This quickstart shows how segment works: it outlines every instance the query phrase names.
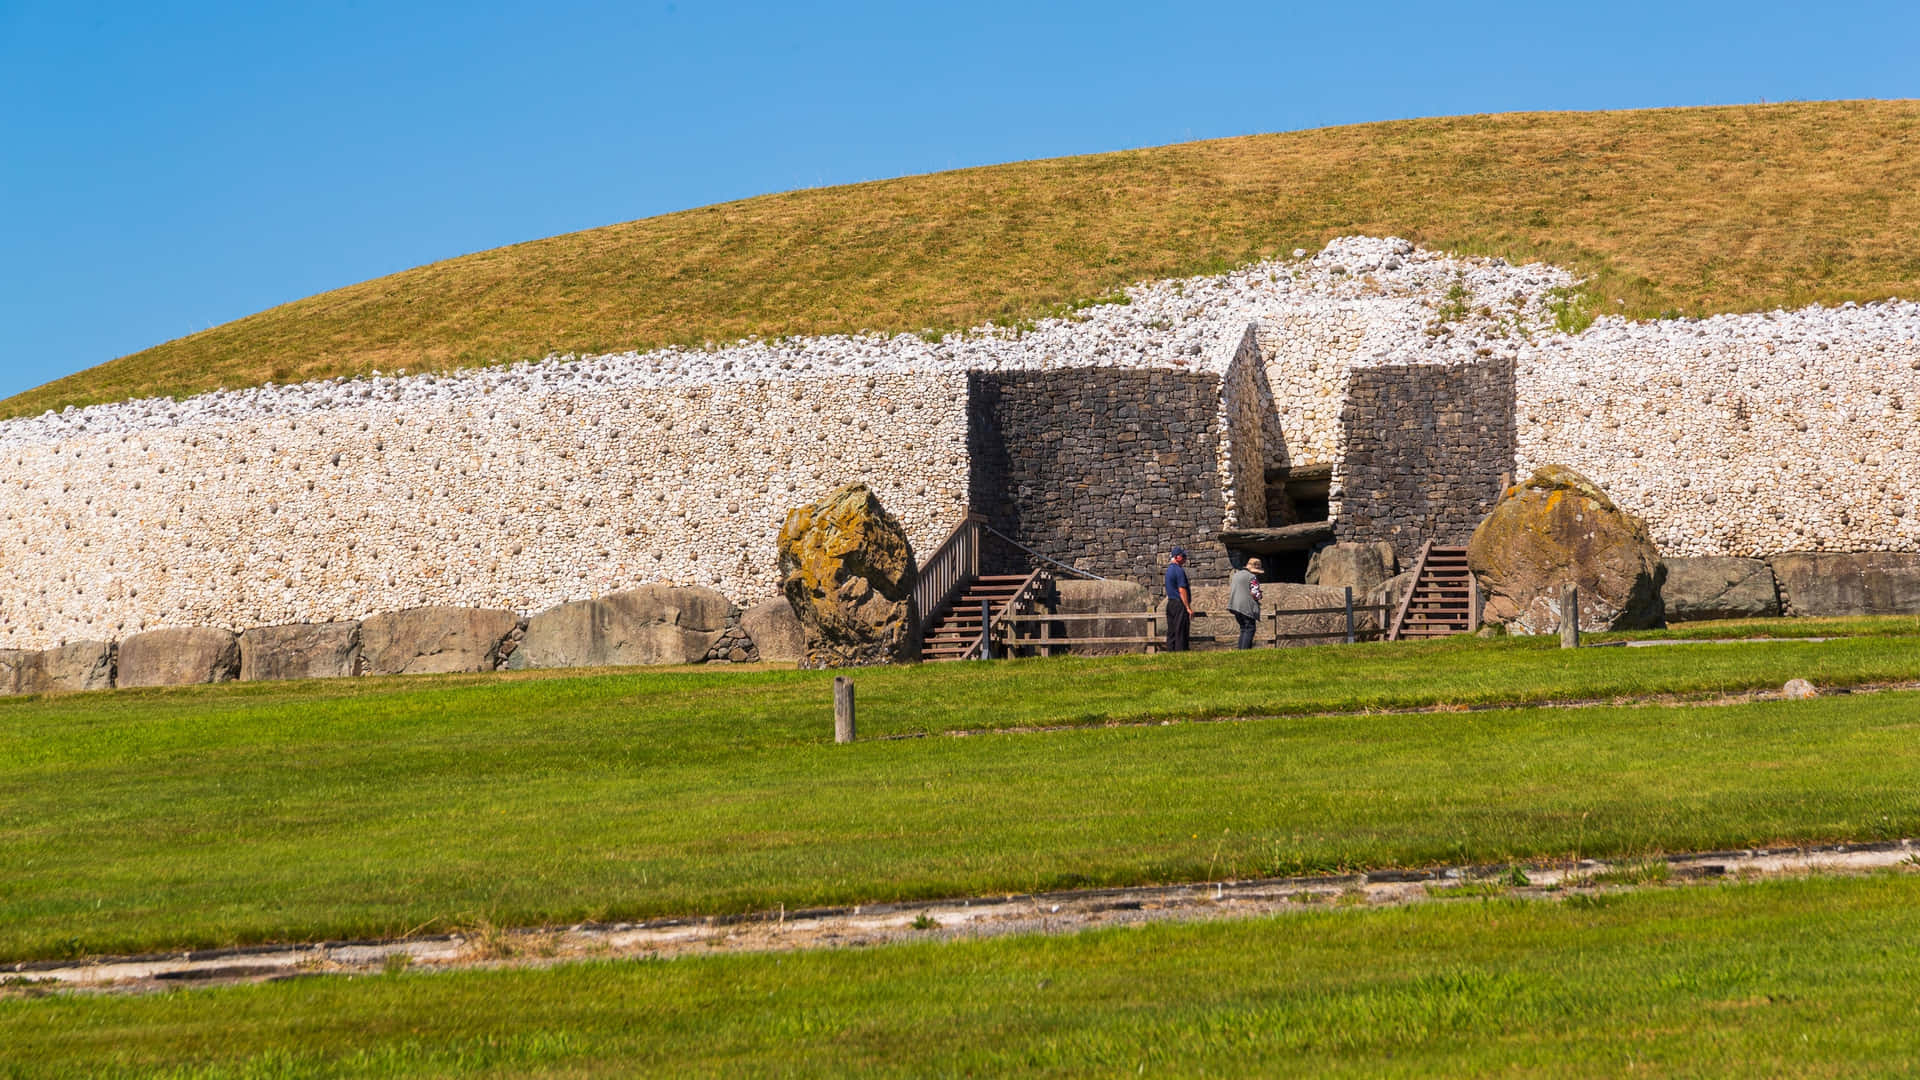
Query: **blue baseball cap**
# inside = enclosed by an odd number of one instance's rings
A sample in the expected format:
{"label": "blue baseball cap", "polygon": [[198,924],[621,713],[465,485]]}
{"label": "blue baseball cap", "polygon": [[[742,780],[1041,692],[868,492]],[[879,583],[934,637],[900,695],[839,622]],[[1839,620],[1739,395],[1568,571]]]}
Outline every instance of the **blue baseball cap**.
{"label": "blue baseball cap", "polygon": [[1182,546],[1176,545],[1171,548],[1171,557],[1182,557],[1187,555],[1187,550]]}

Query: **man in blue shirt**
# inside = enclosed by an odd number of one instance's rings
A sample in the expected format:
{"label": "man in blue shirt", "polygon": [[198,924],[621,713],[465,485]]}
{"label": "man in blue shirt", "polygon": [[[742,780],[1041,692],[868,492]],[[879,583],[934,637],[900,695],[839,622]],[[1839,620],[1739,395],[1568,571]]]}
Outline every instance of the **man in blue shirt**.
{"label": "man in blue shirt", "polygon": [[1166,611],[1166,652],[1189,651],[1192,610],[1190,582],[1185,568],[1187,554],[1184,548],[1176,545],[1171,550],[1171,559],[1165,573]]}

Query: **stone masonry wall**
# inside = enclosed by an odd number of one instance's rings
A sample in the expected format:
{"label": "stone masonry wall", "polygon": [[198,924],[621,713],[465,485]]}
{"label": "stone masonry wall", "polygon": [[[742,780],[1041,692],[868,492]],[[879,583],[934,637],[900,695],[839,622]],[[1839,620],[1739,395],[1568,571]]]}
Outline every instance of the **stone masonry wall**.
{"label": "stone masonry wall", "polygon": [[1409,564],[1424,540],[1463,545],[1499,497],[1501,474],[1512,471],[1515,454],[1513,361],[1494,359],[1479,363],[1358,366],[1352,368],[1342,422],[1345,443],[1334,480],[1344,493],[1335,528],[1341,541],[1392,543],[1402,562]]}
{"label": "stone masonry wall", "polygon": [[974,508],[988,516],[990,526],[1049,556],[1104,576],[1155,582],[1172,544],[1190,547],[1195,577],[1224,579],[1228,572],[1224,550],[1214,540],[1227,511],[1218,479],[1222,451],[1220,375],[1202,372],[1071,369],[1057,371],[976,373],[969,385],[971,488]]}
{"label": "stone masonry wall", "polygon": [[1276,454],[1284,458],[1284,439],[1258,340],[1257,324],[1251,324],[1228,363],[1221,379],[1216,425],[1223,433],[1223,444],[1216,461],[1224,515],[1223,527],[1264,527],[1267,523],[1265,468]]}
{"label": "stone masonry wall", "polygon": [[527,613],[648,583],[713,586],[739,602],[777,593],[774,540],[786,510],[851,479],[868,481],[921,548],[939,543],[964,511],[967,497],[965,378],[935,374],[728,382],[704,386],[432,395],[425,386],[375,387],[368,397],[226,423],[212,421],[5,445],[0,493],[0,648],[42,648],[77,639],[112,639],[163,626],[247,627],[342,620],[425,605],[507,608]]}

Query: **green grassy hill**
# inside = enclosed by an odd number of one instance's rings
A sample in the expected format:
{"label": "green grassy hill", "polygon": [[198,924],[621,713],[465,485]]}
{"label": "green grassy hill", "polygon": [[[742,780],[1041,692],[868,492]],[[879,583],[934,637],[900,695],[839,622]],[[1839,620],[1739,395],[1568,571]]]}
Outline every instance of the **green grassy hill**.
{"label": "green grassy hill", "polygon": [[788,333],[939,329],[1030,317],[1140,279],[1220,270],[1350,233],[1399,234],[1431,247],[1557,262],[1590,275],[1603,309],[1639,316],[1712,313],[1920,294],[1920,101],[1819,103],[1601,113],[1542,113],[1400,121],[997,166],[754,198],[477,253],[308,298],[119,359],[0,402],[2,415],[145,396],[388,370],[465,367],[573,351],[597,352]]}

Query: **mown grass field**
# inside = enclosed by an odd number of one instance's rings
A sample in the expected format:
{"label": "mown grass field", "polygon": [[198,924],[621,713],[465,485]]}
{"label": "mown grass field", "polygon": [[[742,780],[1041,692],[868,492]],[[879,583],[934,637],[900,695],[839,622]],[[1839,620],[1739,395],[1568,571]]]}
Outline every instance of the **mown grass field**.
{"label": "mown grass field", "polygon": [[[1397,714],[1363,710],[1741,691],[1804,676],[1827,688],[1920,676],[1920,637],[1561,651],[1548,642],[1474,640],[1268,652],[941,665],[858,673],[862,743],[831,745],[828,673],[697,671],[258,684],[0,702],[0,959],[54,957],[247,942],[387,935],[481,924],[510,925],[1379,866],[1709,848],[1793,840],[1875,839],[1920,833],[1920,695],[1899,692],[1729,706],[1542,708]],[[890,740],[877,736],[1054,725],[1072,730]],[[1226,716],[1268,716],[1248,723],[1103,725]]]}
{"label": "mown grass field", "polygon": [[1908,1074],[1920,1056],[1920,955],[1920,875],[1907,874],[1730,885],[1543,902],[1496,899],[1381,910],[1316,910],[1240,922],[1152,925],[1079,934],[840,951],[577,964],[557,968],[322,979],[131,998],[79,996],[0,1000],[0,1077],[769,1076],[1504,1075],[1871,1076]]}
{"label": "mown grass field", "polygon": [[1435,248],[1555,262],[1589,276],[1599,310],[1637,317],[1741,311],[1920,295],[1920,101],[1852,101],[1593,113],[1529,113],[1398,121],[1004,165],[754,198],[489,250],[320,294],[103,364],[0,402],[0,417],[115,400],[408,368],[441,369],[588,352],[802,333],[944,330],[1041,316],[1143,279],[1214,272],[1354,233],[1397,234]]}

